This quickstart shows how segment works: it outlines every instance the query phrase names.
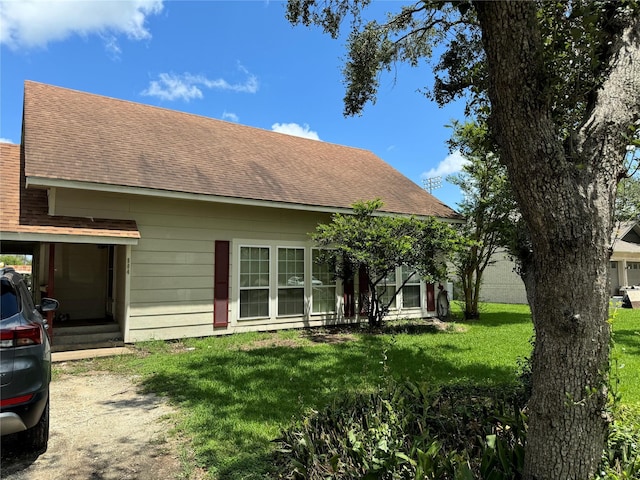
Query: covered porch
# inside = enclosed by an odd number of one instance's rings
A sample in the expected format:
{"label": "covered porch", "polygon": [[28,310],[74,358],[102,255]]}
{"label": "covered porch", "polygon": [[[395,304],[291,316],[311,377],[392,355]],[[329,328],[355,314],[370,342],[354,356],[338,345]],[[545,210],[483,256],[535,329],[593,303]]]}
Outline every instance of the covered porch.
{"label": "covered porch", "polygon": [[[108,337],[123,339],[126,332],[128,316],[129,266],[132,245],[137,244],[140,236],[136,223],[132,220],[100,219],[50,215],[49,199],[56,196],[48,189],[26,188],[23,159],[20,145],[0,144],[0,167],[3,173],[2,183],[3,194],[0,198],[0,250],[5,254],[30,255],[32,264],[31,292],[37,305],[44,296],[55,298],[61,303],[58,312],[48,312],[49,332],[53,349],[71,349],[80,344],[82,348],[94,343],[99,346]],[[72,328],[78,329],[72,335],[81,335],[67,342],[63,341]],[[101,328],[106,335],[93,336]]]}

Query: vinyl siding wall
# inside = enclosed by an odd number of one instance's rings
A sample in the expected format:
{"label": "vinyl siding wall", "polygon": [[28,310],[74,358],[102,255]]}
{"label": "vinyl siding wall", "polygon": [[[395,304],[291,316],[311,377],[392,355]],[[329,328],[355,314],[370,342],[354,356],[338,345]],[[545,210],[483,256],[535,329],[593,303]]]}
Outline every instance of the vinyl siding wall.
{"label": "vinyl siding wall", "polygon": [[[177,200],[129,195],[57,189],[55,205],[55,214],[109,218],[132,219],[136,221],[141,235],[138,245],[131,246],[129,306],[125,341],[133,342],[151,339],[168,339],[205,336],[237,332],[320,325],[344,320],[337,313],[286,317],[277,317],[275,308],[277,286],[271,285],[271,306],[269,318],[239,320],[239,302],[238,259],[241,245],[269,246],[271,250],[272,279],[276,277],[277,247],[304,247],[308,281],[305,293],[311,292],[311,244],[308,233],[314,231],[318,223],[330,221],[330,214],[271,208],[243,206],[186,200]],[[214,249],[216,240],[230,240],[229,325],[223,328],[213,329],[214,282]],[[423,307],[409,311],[396,312],[398,316],[424,316],[427,312]],[[336,311],[340,313],[342,289],[340,284],[336,290]],[[126,268],[120,256],[117,263],[117,269]],[[122,272],[116,272],[117,279],[124,279]],[[117,295],[122,296],[123,292],[119,287]],[[119,304],[118,311],[123,311],[123,305]]]}
{"label": "vinyl siding wall", "polygon": [[527,302],[525,287],[521,278],[515,271],[515,262],[503,251],[498,251],[492,258],[493,263],[486,268],[483,275],[483,280],[480,293],[481,301],[488,302],[516,304],[526,304]]}

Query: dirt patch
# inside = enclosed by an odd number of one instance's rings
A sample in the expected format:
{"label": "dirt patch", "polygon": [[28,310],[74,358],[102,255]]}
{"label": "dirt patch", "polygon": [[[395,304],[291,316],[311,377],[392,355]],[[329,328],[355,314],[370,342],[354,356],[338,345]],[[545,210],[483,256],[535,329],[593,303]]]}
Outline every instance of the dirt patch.
{"label": "dirt patch", "polygon": [[258,340],[238,346],[238,349],[242,351],[249,351],[263,348],[284,347],[294,348],[316,344],[338,344],[353,341],[357,339],[356,335],[340,333],[312,333],[303,335],[299,338],[270,338]]}
{"label": "dirt patch", "polygon": [[50,437],[47,452],[36,458],[22,453],[4,440],[2,444],[2,478],[9,480],[99,479],[104,480],[148,480],[184,478],[179,455],[180,449],[179,441],[169,433],[173,425],[172,418],[175,412],[163,399],[151,394],[143,394],[133,378],[110,373],[94,372],[80,375],[64,375],[51,383]]}

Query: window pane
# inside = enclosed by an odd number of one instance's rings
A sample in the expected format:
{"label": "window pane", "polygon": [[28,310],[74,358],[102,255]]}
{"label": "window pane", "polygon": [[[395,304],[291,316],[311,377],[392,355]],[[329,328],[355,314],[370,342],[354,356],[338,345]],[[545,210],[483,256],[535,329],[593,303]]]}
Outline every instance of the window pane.
{"label": "window pane", "polygon": [[321,285],[336,285],[335,270],[335,259],[332,259],[326,262],[318,263],[318,258],[321,253],[319,249],[312,249],[312,276],[313,274],[312,282],[314,286]]}
{"label": "window pane", "polygon": [[265,247],[241,247],[240,252],[240,318],[265,317],[269,316],[269,248]]}
{"label": "window pane", "polygon": [[278,286],[304,286],[304,249],[296,248],[278,248]]}
{"label": "window pane", "polygon": [[[386,287],[384,283],[379,284],[376,288],[380,302],[382,306],[386,306],[389,302],[396,291],[396,287],[395,283],[389,284],[391,283],[387,282]],[[396,298],[393,298],[388,308],[396,308]]]}
{"label": "window pane", "polygon": [[415,273],[411,277],[407,283],[407,285],[412,284],[418,284],[420,283],[420,279],[419,275],[412,270],[407,267],[403,266],[402,269],[402,281],[404,282],[413,273]]}
{"label": "window pane", "polygon": [[312,306],[313,312],[319,313],[330,312],[335,312],[336,298],[336,288],[333,286],[313,286],[313,302]]}
{"label": "window pane", "polygon": [[403,303],[403,308],[420,308],[420,285],[405,285],[402,291]]}
{"label": "window pane", "polygon": [[12,285],[7,281],[1,281],[1,287],[0,304],[1,308],[0,313],[3,320],[19,313],[20,309],[18,298],[17,294]]}
{"label": "window pane", "polygon": [[304,288],[282,288],[278,290],[278,316],[289,315],[300,315],[304,314]]}
{"label": "window pane", "polygon": [[331,259],[322,263],[318,263],[322,251],[318,249],[312,249],[312,312],[317,313],[322,313],[335,312],[336,308],[336,288],[335,265],[335,259]]}
{"label": "window pane", "polygon": [[268,289],[255,289],[251,290],[240,290],[240,318],[263,317],[268,317]]}

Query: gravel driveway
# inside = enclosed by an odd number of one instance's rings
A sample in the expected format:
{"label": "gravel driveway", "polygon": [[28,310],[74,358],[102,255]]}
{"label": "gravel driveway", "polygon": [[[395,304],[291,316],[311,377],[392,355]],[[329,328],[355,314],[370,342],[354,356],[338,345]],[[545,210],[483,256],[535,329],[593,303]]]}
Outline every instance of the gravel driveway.
{"label": "gravel driveway", "polygon": [[154,395],[142,394],[133,378],[105,372],[94,372],[84,374],[64,375],[51,383],[50,438],[47,452],[35,459],[15,451],[6,441],[2,443],[0,478],[8,480],[96,479],[113,480],[135,479],[144,480],[171,479],[179,478],[182,471],[179,456],[179,447],[177,439],[167,433],[172,427],[171,419],[172,409],[166,402]]}

